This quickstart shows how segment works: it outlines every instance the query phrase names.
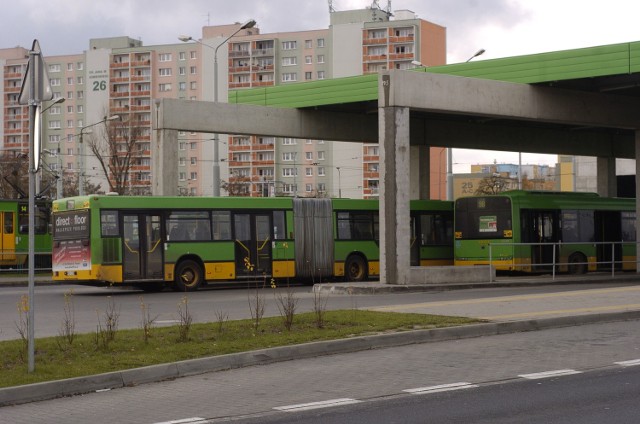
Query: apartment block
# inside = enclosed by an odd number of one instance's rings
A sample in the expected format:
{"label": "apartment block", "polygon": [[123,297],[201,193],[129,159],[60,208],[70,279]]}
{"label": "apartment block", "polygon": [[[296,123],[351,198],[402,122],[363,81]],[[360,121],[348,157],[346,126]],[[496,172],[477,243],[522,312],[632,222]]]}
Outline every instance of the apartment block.
{"label": "apartment block", "polygon": [[[109,191],[109,182],[103,171],[103,163],[91,152],[88,141],[94,138],[110,139],[112,151],[103,151],[104,157],[117,156],[120,162],[130,160],[124,194],[149,194],[154,175],[163,171],[152,168],[152,116],[155,99],[176,98],[187,100],[226,101],[230,90],[277,86],[378,72],[384,69],[400,69],[445,64],[447,29],[419,18],[407,10],[391,13],[375,8],[330,13],[330,28],[305,31],[261,34],[258,28],[239,29],[241,24],[206,26],[195,42],[180,42],[176,33],[176,44],[146,46],[140,41],[125,36],[89,40],[88,50],[74,55],[45,57],[55,100],[64,96],[64,103],[43,103],[43,135],[45,168],[68,179],[73,178],[100,185],[103,191]],[[379,149],[375,139],[366,144],[239,135],[229,136],[180,132],[176,157],[179,180],[178,192],[184,195],[210,195],[219,183],[222,195],[287,196],[377,197],[379,184]],[[3,74],[2,108],[3,112],[2,149],[16,155],[28,150],[28,109],[17,102],[28,57],[27,48],[0,49],[0,62]],[[444,162],[441,148],[433,148],[431,156],[432,197],[441,198]],[[214,165],[220,168],[220,181],[214,181]],[[220,154],[216,159],[213,153],[216,142]],[[115,175],[107,177],[114,183]]]}

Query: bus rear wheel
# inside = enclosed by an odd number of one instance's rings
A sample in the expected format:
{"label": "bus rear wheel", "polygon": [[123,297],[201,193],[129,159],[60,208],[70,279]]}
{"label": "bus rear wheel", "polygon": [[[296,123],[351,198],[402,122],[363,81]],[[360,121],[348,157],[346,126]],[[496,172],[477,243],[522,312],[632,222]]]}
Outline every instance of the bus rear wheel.
{"label": "bus rear wheel", "polygon": [[345,266],[345,280],[351,282],[355,282],[364,281],[367,276],[367,272],[366,263],[364,259],[360,256],[356,255],[351,255],[347,260]]}
{"label": "bus rear wheel", "polygon": [[581,253],[574,253],[569,256],[568,263],[569,261],[568,270],[570,274],[585,274],[587,271],[587,263],[586,265],[587,260],[585,256]]}
{"label": "bus rear wheel", "polygon": [[196,291],[202,283],[203,279],[203,273],[202,269],[198,263],[192,260],[186,260],[179,263],[176,269],[174,283],[174,287],[176,291],[181,291],[185,292]]}

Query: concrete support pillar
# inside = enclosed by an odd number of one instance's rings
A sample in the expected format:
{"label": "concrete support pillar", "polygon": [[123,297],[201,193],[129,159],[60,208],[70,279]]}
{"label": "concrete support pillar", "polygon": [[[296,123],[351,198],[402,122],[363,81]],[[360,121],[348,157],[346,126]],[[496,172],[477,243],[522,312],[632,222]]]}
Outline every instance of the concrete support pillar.
{"label": "concrete support pillar", "polygon": [[382,284],[408,284],[410,272],[410,219],[409,206],[410,192],[409,181],[410,157],[409,134],[410,125],[409,121],[410,109],[406,107],[381,107],[379,111],[380,163],[380,182],[380,279]]}
{"label": "concrete support pillar", "polygon": [[179,146],[178,139],[178,131],[174,130],[157,130],[153,132],[154,136],[152,144],[152,168],[155,172],[152,176],[152,195],[157,196],[175,196],[179,194],[178,185],[178,175],[177,158]]}
{"label": "concrete support pillar", "polygon": [[603,197],[617,197],[617,190],[616,169],[615,158],[611,157],[597,157],[597,193]]}
{"label": "concrete support pillar", "polygon": [[[636,211],[636,222],[640,214],[640,182],[638,177],[640,174],[640,130],[635,130],[635,149],[636,171],[635,183]],[[640,274],[640,256],[639,252],[638,245],[636,245],[636,272]],[[640,226],[636,224],[636,242],[640,240]]]}
{"label": "concrete support pillar", "polygon": [[418,150],[418,158],[419,156],[418,164],[419,186],[419,200],[427,200],[431,198],[430,192],[431,186],[431,162],[430,147],[425,145],[417,146]]}

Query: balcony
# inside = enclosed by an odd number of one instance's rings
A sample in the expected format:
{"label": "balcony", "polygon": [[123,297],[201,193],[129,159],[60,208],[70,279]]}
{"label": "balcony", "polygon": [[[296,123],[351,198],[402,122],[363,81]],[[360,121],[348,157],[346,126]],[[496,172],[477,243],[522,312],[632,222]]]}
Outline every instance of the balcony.
{"label": "balcony", "polygon": [[274,56],[274,49],[272,48],[267,48],[265,49],[254,49],[253,48],[252,53],[254,57],[259,57]]}
{"label": "balcony", "polygon": [[393,36],[389,37],[390,44],[391,43],[413,43],[415,39],[414,34],[410,34],[406,36]]}
{"label": "balcony", "polygon": [[363,62],[385,62],[387,61],[387,57],[386,53],[381,55],[367,55],[363,56]]}
{"label": "balcony", "polygon": [[390,60],[413,60],[414,56],[413,52],[408,52],[406,53],[393,53],[389,55]]}
{"label": "balcony", "polygon": [[229,73],[238,73],[242,72],[245,73],[250,72],[251,68],[248,64],[247,65],[230,67],[229,69]]}
{"label": "balcony", "polygon": [[386,45],[388,40],[385,36],[384,38],[367,38],[363,39],[363,44],[366,45]]}
{"label": "balcony", "polygon": [[131,62],[131,67],[149,67],[151,63],[150,60],[139,60]]}
{"label": "balcony", "polygon": [[247,50],[234,50],[229,52],[229,58],[233,58],[248,57],[250,56],[250,52],[247,48]]}
{"label": "balcony", "polygon": [[252,87],[252,86],[251,82],[230,82],[228,85],[230,90],[231,89],[244,88],[248,88]]}

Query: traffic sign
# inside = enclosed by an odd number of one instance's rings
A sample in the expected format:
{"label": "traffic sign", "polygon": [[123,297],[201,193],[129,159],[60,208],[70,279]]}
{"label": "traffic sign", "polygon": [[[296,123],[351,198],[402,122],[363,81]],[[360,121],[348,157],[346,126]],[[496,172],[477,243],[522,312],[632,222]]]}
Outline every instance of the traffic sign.
{"label": "traffic sign", "polygon": [[[24,76],[22,81],[22,85],[19,97],[19,104],[26,105],[33,103],[39,103],[43,101],[47,101],[53,99],[53,95],[48,74],[44,60],[42,56],[38,40],[34,40],[31,51],[29,52],[30,56]],[[32,83],[35,88],[32,96],[31,89]]]}

